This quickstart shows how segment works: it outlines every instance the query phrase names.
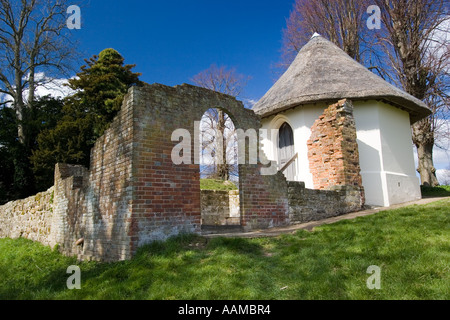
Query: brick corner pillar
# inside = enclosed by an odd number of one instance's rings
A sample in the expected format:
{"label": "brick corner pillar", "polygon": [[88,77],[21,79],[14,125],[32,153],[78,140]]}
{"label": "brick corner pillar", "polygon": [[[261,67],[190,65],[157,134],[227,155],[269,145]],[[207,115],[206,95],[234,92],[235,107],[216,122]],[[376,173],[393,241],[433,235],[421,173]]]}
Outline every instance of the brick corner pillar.
{"label": "brick corner pillar", "polygon": [[353,106],[350,100],[344,99],[335,104],[329,106],[320,117],[316,120],[311,129],[311,136],[307,143],[308,147],[308,156],[315,189],[328,190],[336,186],[348,186],[360,189],[362,198],[364,199],[358,149],[356,127],[353,112]]}

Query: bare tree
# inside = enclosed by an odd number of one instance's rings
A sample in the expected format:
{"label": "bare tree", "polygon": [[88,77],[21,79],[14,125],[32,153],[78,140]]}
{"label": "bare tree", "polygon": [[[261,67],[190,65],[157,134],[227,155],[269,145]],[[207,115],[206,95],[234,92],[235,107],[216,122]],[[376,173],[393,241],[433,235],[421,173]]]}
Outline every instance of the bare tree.
{"label": "bare tree", "polygon": [[[205,115],[202,129],[203,139],[203,150],[210,150],[210,154],[213,154],[214,161],[216,161],[214,177],[224,180],[230,180],[230,170],[234,167],[229,164],[230,160],[230,153],[235,153],[229,139],[236,139],[235,129],[232,121],[229,117],[223,110],[213,109],[209,109]],[[224,66],[219,67],[215,65],[211,65],[208,69],[201,72],[193,77],[192,81],[199,86],[236,97],[240,96],[250,78],[236,72],[235,68],[229,69]],[[236,171],[235,166],[233,171]]]}
{"label": "bare tree", "polygon": [[225,112],[223,124],[219,127],[219,116],[224,113],[215,108],[210,108],[204,115],[201,122],[201,143],[202,175],[211,178],[223,180],[233,180],[239,176],[237,161],[237,136],[235,127],[233,123]]}
{"label": "bare tree", "polygon": [[[31,108],[35,97],[37,87],[47,84],[51,76],[66,74],[75,55],[73,43],[65,30],[68,4],[67,0],[0,0],[0,92],[11,99],[2,102],[11,103],[14,108],[18,122],[18,135],[20,143],[25,144],[27,137],[23,124],[26,108]],[[38,74],[42,72],[45,77]]]}
{"label": "bare tree", "polygon": [[[416,123],[413,127],[413,141],[417,148],[419,161],[418,171],[423,185],[438,185],[433,162],[433,149],[439,134],[449,134],[442,124],[448,119],[449,111],[449,46],[449,38],[437,36],[441,34],[449,35],[448,5],[446,0],[376,0],[372,1],[360,0],[320,0],[314,1],[296,0],[295,4],[287,23],[283,38],[284,39],[282,62],[285,68],[293,60],[294,56],[309,39],[313,32],[319,32],[340,47],[356,60],[372,64],[368,67],[376,69],[381,76],[427,104],[433,112],[431,116]],[[382,30],[368,30],[366,23],[368,5],[376,4],[382,11]],[[365,54],[370,54],[370,59],[365,58]]]}
{"label": "bare tree", "polygon": [[361,42],[366,26],[363,16],[367,9],[366,0],[317,0],[313,1],[307,0],[296,0],[293,8],[287,21],[287,25],[283,32],[282,62],[282,66],[286,67],[289,66],[302,46],[308,42],[312,35],[316,32],[324,36],[344,50],[345,52],[357,61],[361,61]]}
{"label": "bare tree", "polygon": [[447,34],[450,30],[448,7],[445,7],[445,0],[376,0],[377,5],[381,8],[382,15],[383,29],[377,33],[381,50],[387,61],[384,65],[394,78],[395,82],[407,92],[426,103],[432,111],[432,115],[414,124],[412,128],[413,134],[413,141],[418,151],[418,170],[423,185],[435,186],[439,185],[433,162],[433,150],[436,140],[436,136],[440,129],[442,122],[448,114],[448,103],[450,59],[450,43],[447,36],[443,37],[439,34]]}

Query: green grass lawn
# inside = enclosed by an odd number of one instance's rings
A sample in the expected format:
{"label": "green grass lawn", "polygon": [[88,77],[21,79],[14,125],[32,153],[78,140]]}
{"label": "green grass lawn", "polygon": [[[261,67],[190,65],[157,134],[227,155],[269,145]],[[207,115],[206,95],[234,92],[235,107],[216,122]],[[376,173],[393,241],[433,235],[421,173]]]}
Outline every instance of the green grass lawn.
{"label": "green grass lawn", "polygon": [[[142,248],[134,259],[130,261],[107,264],[88,262],[78,264],[81,269],[82,290],[70,290],[66,289],[67,267],[77,263],[75,259],[64,257],[44,246],[22,239],[16,240],[0,239],[0,299],[237,299],[430,299],[450,299],[450,198],[442,201],[422,206],[412,206],[324,226],[317,228],[312,232],[303,231],[274,238],[246,239],[230,239],[220,238],[208,240],[193,235],[174,238],[164,243],[156,243]],[[371,264],[381,268],[381,290],[369,290],[365,284],[368,278],[367,269]]]}

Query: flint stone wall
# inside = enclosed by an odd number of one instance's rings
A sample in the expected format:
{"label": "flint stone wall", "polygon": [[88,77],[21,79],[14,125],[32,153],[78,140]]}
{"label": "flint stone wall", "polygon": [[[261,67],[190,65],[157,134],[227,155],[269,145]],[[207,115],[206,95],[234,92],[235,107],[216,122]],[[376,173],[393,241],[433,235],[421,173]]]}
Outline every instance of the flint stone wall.
{"label": "flint stone wall", "polygon": [[43,243],[44,245],[54,246],[55,242],[52,236],[51,232],[54,214],[53,215],[54,195],[54,189],[53,187],[48,190],[31,197],[21,200],[10,202],[0,207],[0,238],[13,238],[11,239],[23,238]]}
{"label": "flint stone wall", "polygon": [[292,223],[303,223],[312,221],[316,221],[348,213],[360,211],[364,206],[363,190],[359,187],[355,186],[336,186],[332,187],[328,190],[314,190],[305,188],[305,184],[301,182],[294,182],[288,181],[288,188],[289,210],[290,219]]}

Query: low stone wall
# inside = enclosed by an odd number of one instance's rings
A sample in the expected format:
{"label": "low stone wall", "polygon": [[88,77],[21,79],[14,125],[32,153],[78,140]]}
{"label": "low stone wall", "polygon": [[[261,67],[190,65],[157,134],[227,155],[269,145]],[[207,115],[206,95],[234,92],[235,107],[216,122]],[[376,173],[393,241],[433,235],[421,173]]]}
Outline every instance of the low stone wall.
{"label": "low stone wall", "polygon": [[227,191],[205,190],[201,190],[201,205],[202,225],[213,226],[240,225],[239,192],[238,190]]}
{"label": "low stone wall", "polygon": [[47,245],[53,246],[55,243],[51,233],[51,228],[53,220],[53,207],[54,189],[53,187],[48,190],[26,199],[10,202],[0,207],[0,238],[10,238],[14,239],[21,238],[25,238],[33,241],[37,241]]}
{"label": "low stone wall", "polygon": [[330,188],[330,190],[314,190],[305,188],[305,184],[301,182],[288,182],[288,190],[289,212],[290,220],[292,224],[297,223],[302,223],[312,221],[316,221],[348,213],[360,211],[364,208],[364,192],[361,187],[349,186],[335,186]]}

